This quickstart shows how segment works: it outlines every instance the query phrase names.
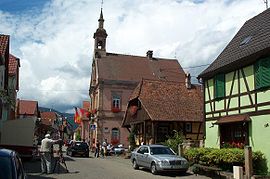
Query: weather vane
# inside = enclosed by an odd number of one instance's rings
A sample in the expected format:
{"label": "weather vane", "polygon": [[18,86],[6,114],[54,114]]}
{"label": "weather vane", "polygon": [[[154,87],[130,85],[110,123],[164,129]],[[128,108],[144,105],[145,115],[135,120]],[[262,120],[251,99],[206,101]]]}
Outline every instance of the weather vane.
{"label": "weather vane", "polygon": [[[264,0],[264,2],[266,5],[266,9],[268,9],[268,0]],[[102,0],[102,1],[103,1],[104,0]]]}

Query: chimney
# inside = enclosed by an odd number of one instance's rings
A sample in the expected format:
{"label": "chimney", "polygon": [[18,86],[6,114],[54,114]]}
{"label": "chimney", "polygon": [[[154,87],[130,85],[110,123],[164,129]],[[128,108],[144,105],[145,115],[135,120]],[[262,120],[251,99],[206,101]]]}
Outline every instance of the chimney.
{"label": "chimney", "polygon": [[147,58],[150,59],[154,58],[153,57],[153,51],[152,50],[148,50],[146,54],[147,54]]}
{"label": "chimney", "polygon": [[186,73],[185,74],[185,84],[187,89],[191,89],[191,77],[189,72],[188,72]]}

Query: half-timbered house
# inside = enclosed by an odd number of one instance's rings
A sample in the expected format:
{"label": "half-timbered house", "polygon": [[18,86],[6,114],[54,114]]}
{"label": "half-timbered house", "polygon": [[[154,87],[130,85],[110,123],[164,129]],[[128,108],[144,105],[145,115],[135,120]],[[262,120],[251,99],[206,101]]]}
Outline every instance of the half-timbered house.
{"label": "half-timbered house", "polygon": [[260,14],[245,22],[245,23],[226,47],[212,64],[197,77],[203,82],[204,88],[204,110],[206,122],[206,136],[205,145],[208,147],[223,147],[227,146],[238,147],[242,147],[248,145],[252,146],[253,150],[259,150],[263,152],[270,162],[270,145],[269,141],[270,131],[270,8]]}
{"label": "half-timbered house", "polygon": [[136,142],[138,146],[142,142],[147,144],[164,142],[168,136],[172,136],[174,130],[183,133],[184,139],[188,139],[199,144],[199,140],[202,140],[204,135],[203,112],[202,108],[203,104],[203,99],[200,85],[192,85],[189,80],[186,83],[166,81],[148,80],[143,79],[140,84],[136,87],[131,96],[125,114],[122,125],[123,127],[134,128],[136,132]]}

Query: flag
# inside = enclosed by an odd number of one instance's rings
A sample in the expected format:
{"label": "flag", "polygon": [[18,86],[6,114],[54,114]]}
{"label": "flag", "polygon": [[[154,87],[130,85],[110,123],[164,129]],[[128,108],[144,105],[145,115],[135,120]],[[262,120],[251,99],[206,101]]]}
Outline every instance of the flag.
{"label": "flag", "polygon": [[80,124],[81,122],[82,115],[80,111],[80,109],[79,111],[77,107],[75,107],[75,111],[74,118],[75,123]]}
{"label": "flag", "polygon": [[86,110],[81,108],[75,107],[75,111],[74,118],[75,123],[80,124],[83,117],[88,117],[89,116],[89,112]]}

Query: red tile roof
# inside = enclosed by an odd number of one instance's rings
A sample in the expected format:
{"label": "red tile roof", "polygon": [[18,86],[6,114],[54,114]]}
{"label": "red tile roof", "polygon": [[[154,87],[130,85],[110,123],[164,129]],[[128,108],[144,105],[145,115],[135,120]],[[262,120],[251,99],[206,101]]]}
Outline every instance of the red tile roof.
{"label": "red tile roof", "polygon": [[106,53],[108,54],[104,57],[97,59],[98,75],[99,79],[108,80],[129,81],[140,82],[142,79],[165,80],[171,81],[184,82],[185,78],[185,75],[183,70],[179,63],[176,59],[170,59],[154,58],[150,59],[146,57],[138,56],[124,55],[120,54]]}
{"label": "red tile roof", "polygon": [[245,115],[238,115],[224,116],[219,118],[216,123],[217,124],[231,123],[236,122],[246,122],[251,120],[249,116],[250,115],[243,114]]}
{"label": "red tile roof", "polygon": [[[162,81],[147,80],[143,80],[136,88],[131,96],[130,101],[131,101],[137,98],[141,103],[141,106],[147,111],[148,115],[152,121],[175,121],[198,122],[203,122],[203,98],[201,88],[199,85],[192,85],[192,89],[186,89],[185,83]],[[131,123],[133,118],[126,112],[123,123],[123,126],[127,126]]]}
{"label": "red tile roof", "polygon": [[38,103],[37,101],[23,100],[19,100],[18,104],[19,110],[18,115],[35,115],[35,113],[38,109]]}
{"label": "red tile roof", "polygon": [[17,73],[17,69],[19,66],[19,58],[16,57],[11,54],[9,54],[9,75],[15,75]]}
{"label": "red tile roof", "polygon": [[57,118],[57,116],[55,112],[42,112],[40,113],[41,117],[41,120],[42,124],[48,125],[52,125],[53,123]]}
{"label": "red tile roof", "polygon": [[9,36],[7,35],[0,34],[0,55],[2,56],[6,55],[4,54],[8,52],[5,51],[9,48]]}

